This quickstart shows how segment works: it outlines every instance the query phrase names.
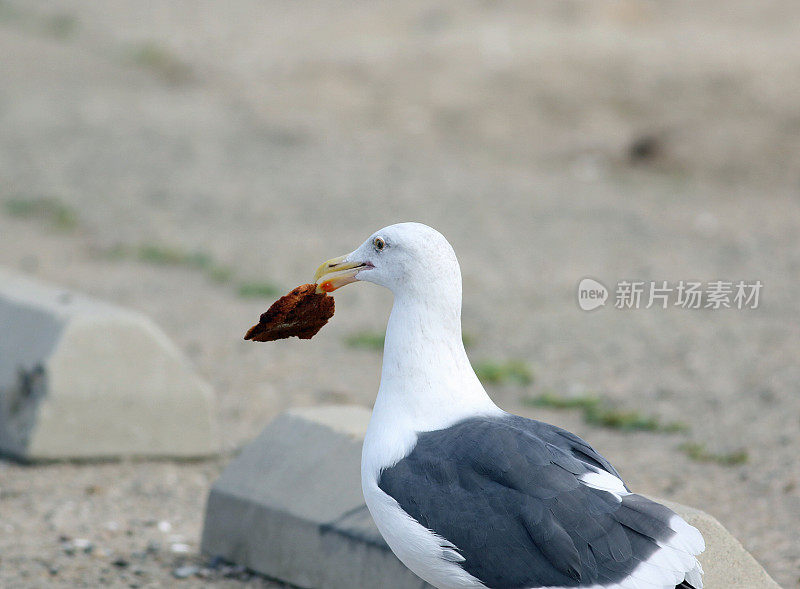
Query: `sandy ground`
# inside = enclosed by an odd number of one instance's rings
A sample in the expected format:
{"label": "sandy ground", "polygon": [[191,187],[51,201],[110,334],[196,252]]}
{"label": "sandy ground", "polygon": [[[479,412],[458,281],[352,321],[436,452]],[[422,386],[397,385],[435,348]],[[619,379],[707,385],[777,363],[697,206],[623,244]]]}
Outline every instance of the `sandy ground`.
{"label": "sandy ground", "polygon": [[[320,261],[351,250],[376,228],[406,219],[435,225],[451,240],[463,264],[465,329],[476,338],[469,352],[474,360],[523,359],[536,373],[532,387],[492,386],[490,392],[504,408],[560,424],[586,437],[613,462],[635,490],[694,505],[717,516],[786,588],[800,584],[799,337],[796,296],[800,266],[800,61],[794,28],[800,13],[797,2],[667,2],[419,2],[286,3],[261,0],[85,3],[5,0],[0,4],[0,198],[4,202],[48,198],[75,213],[76,224],[55,222],[47,212],[25,219],[6,205],[0,217],[0,264],[144,311],[162,326],[216,390],[226,456],[255,436],[269,419],[286,407],[324,402],[373,402],[381,354],[347,347],[344,338],[361,330],[383,331],[391,299],[373,285],[355,285],[337,293],[337,315],[314,341],[261,345],[242,343],[241,335],[270,301],[238,297],[237,283],[268,280],[285,289],[307,281]],[[7,587],[173,586],[176,566],[199,566],[181,586],[266,586],[270,583],[227,568],[206,569],[197,549],[206,492],[226,459],[197,463],[144,462],[26,467],[0,461],[0,585]],[[574,290],[587,274],[612,285],[619,280],[762,280],[764,288],[758,310],[578,310]],[[576,412],[526,408],[524,396],[546,392],[601,394],[624,407],[688,424],[687,433],[628,433],[588,426]],[[226,283],[185,265],[156,265],[108,251],[154,244],[188,252],[201,251],[233,271]],[[692,460],[677,448],[690,440],[717,454],[748,448],[747,463],[731,466]],[[634,162],[628,154],[637,139],[654,148]],[[75,538],[92,542],[91,550],[75,547]]]}

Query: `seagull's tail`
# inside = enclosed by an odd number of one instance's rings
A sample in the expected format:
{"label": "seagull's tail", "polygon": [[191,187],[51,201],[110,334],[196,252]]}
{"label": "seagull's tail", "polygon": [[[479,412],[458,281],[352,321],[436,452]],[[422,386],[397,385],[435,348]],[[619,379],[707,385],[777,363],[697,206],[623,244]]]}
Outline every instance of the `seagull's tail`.
{"label": "seagull's tail", "polygon": [[696,556],[704,550],[705,544],[701,533],[668,508],[639,495],[629,494],[622,497],[620,509],[615,513],[615,517],[625,528],[630,530],[629,539],[636,538],[655,543],[657,547],[630,575],[629,582],[625,587],[654,587],[684,589],[703,589],[702,569]]}
{"label": "seagull's tail", "polygon": [[703,571],[698,561],[694,568],[686,573],[685,579],[675,589],[702,589],[703,585],[702,580]]}

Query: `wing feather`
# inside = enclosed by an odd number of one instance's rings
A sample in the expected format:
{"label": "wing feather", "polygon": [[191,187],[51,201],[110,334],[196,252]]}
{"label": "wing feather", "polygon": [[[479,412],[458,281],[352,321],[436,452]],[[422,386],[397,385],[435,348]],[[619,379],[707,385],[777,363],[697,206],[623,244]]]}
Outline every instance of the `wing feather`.
{"label": "wing feather", "polygon": [[480,418],[468,419],[448,429],[422,433],[410,454],[380,474],[379,487],[396,500],[407,514],[451,544],[444,545],[443,558],[457,564],[486,585],[497,589],[518,589],[524,587],[573,587],[577,586],[664,587],[664,583],[679,582],[698,565],[690,549],[698,547],[698,539],[687,531],[681,539],[675,538],[681,523],[691,528],[667,508],[638,495],[600,488],[581,481],[581,477],[600,472],[619,477],[609,462],[576,435],[543,423],[509,415],[502,419]]}

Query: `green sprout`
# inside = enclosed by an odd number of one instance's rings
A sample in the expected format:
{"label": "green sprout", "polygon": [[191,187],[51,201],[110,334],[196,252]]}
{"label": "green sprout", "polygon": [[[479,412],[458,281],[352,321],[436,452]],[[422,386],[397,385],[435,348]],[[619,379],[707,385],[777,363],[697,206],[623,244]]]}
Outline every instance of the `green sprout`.
{"label": "green sprout", "polygon": [[130,57],[131,61],[137,65],[148,69],[154,72],[169,82],[174,83],[184,82],[190,78],[191,74],[191,68],[167,49],[158,45],[153,42],[145,42],[131,49]]}
{"label": "green sprout", "polygon": [[278,295],[283,291],[277,286],[270,282],[246,282],[240,284],[238,288],[238,295],[243,298],[270,298]]}
{"label": "green sprout", "polygon": [[679,449],[687,455],[692,460],[700,462],[715,463],[725,466],[735,466],[744,464],[748,461],[749,456],[746,450],[742,449],[727,453],[715,453],[708,450],[704,444],[693,442],[685,442],[679,446]]}
{"label": "green sprout", "polygon": [[549,393],[544,394],[524,399],[525,403],[532,406],[563,410],[572,409],[580,409],[585,422],[592,425],[625,431],[646,431],[666,433],[673,433],[686,431],[689,426],[680,422],[662,423],[657,417],[643,414],[637,411],[620,409],[597,395],[588,395],[569,397],[564,397]]}
{"label": "green sprout", "polygon": [[504,362],[500,362],[486,361],[478,363],[474,366],[475,373],[481,381],[487,384],[494,384],[498,385],[507,384],[513,384],[524,386],[531,384],[533,381],[533,374],[527,364],[518,360],[512,360]]}
{"label": "green sprout", "polygon": [[357,349],[378,350],[383,349],[385,338],[385,334],[381,332],[363,331],[348,335],[345,339],[346,346]]}
{"label": "green sprout", "polygon": [[40,197],[31,199],[21,198],[13,198],[5,201],[5,210],[8,215],[21,218],[43,220],[59,231],[73,231],[78,225],[78,216],[74,209],[55,198]]}

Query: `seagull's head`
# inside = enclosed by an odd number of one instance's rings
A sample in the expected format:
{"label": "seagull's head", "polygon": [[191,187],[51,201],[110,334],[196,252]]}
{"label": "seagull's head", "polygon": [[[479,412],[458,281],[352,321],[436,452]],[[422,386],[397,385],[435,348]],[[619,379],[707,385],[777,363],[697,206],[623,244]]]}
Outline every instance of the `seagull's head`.
{"label": "seagull's head", "polygon": [[398,295],[412,293],[420,294],[429,293],[457,292],[459,299],[461,292],[461,278],[459,266],[454,251],[444,236],[431,227],[418,223],[401,223],[386,227],[374,233],[351,253],[327,261],[320,266],[315,275],[318,291],[331,292],[342,286],[357,281],[368,281],[388,288]]}

